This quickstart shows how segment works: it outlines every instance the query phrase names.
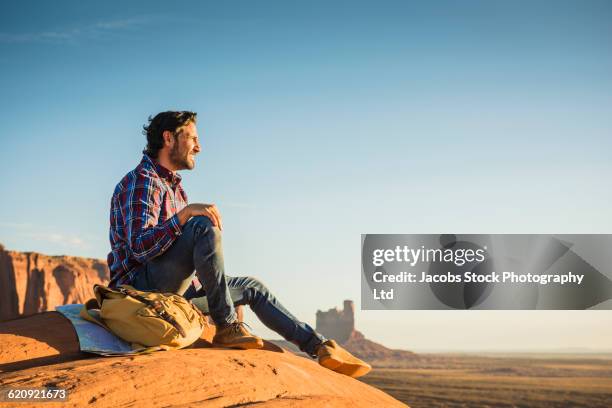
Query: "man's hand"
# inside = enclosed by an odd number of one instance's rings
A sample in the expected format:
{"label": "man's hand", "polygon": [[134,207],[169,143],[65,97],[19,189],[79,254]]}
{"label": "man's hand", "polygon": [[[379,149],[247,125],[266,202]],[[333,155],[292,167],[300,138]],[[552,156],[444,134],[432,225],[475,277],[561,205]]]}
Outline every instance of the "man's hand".
{"label": "man's hand", "polygon": [[206,216],[212,221],[213,225],[217,227],[222,230],[222,222],[220,214],[215,204],[203,204],[195,203],[189,205],[183,209],[177,214],[179,219],[180,225],[183,226],[191,217],[198,216]]}

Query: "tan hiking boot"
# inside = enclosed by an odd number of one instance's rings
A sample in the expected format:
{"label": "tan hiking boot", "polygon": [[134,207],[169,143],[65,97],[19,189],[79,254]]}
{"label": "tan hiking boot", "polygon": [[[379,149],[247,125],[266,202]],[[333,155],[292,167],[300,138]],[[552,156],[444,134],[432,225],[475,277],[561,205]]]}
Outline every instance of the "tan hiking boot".
{"label": "tan hiking boot", "polygon": [[366,374],[371,370],[371,366],[367,363],[357,358],[341,347],[333,340],[328,340],[320,345],[316,353],[319,359],[319,364],[333,371],[355,378],[360,377]]}
{"label": "tan hiking boot", "polygon": [[244,322],[234,321],[236,322],[231,323],[219,328],[218,329],[213,339],[213,344],[218,346],[245,349],[257,349],[263,347],[263,340],[260,338],[252,334],[248,331]]}

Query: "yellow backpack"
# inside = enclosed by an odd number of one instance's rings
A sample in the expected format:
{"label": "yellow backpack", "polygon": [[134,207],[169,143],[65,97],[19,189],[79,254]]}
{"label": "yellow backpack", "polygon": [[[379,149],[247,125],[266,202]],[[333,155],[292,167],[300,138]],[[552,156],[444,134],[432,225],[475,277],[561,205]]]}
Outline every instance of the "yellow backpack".
{"label": "yellow backpack", "polygon": [[163,349],[177,349],[189,346],[201,336],[204,328],[208,326],[208,321],[201,311],[190,302],[181,296],[171,293],[160,293],[139,291],[128,285],[122,285],[115,289],[110,288],[100,285],[94,285],[94,293],[96,297],[86,302],[80,312],[80,316],[107,329],[124,340],[130,343],[135,351],[145,352]]}

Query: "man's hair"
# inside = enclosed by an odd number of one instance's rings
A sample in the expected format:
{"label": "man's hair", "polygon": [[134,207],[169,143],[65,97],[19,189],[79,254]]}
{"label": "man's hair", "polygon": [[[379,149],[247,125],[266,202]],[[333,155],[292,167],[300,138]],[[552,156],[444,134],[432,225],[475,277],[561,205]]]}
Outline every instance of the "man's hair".
{"label": "man's hair", "polygon": [[147,141],[147,145],[143,153],[153,158],[157,158],[159,150],[163,148],[164,144],[163,135],[163,131],[170,131],[176,136],[179,128],[192,122],[196,124],[197,113],[189,111],[167,111],[159,113],[153,117],[149,116],[148,121],[148,125],[143,125],[143,134],[146,135]]}

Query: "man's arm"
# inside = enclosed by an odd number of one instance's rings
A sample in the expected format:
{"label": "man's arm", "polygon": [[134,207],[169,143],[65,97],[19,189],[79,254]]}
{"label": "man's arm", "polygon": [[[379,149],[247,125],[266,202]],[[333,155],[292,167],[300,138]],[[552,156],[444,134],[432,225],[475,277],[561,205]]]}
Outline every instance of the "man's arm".
{"label": "man's arm", "polygon": [[159,217],[163,203],[162,190],[155,179],[142,175],[138,175],[121,195],[122,207],[125,223],[125,228],[131,252],[137,261],[143,263],[165,252],[182,232],[182,227],[191,217],[200,215],[208,217],[216,227],[222,229],[221,217],[217,208],[214,204],[190,204],[171,217],[163,223],[159,224]]}
{"label": "man's arm", "polygon": [[121,210],[125,221],[125,229],[130,250],[137,261],[143,263],[165,252],[182,232],[181,224],[177,213],[159,225],[159,217],[163,203],[162,189],[157,180],[142,174],[138,174],[121,194]]}
{"label": "man's arm", "polygon": [[222,230],[222,220],[218,209],[215,204],[203,204],[195,203],[189,205],[182,210],[177,213],[179,223],[182,227],[191,217],[200,215],[208,217],[212,221],[213,225],[217,227]]}

